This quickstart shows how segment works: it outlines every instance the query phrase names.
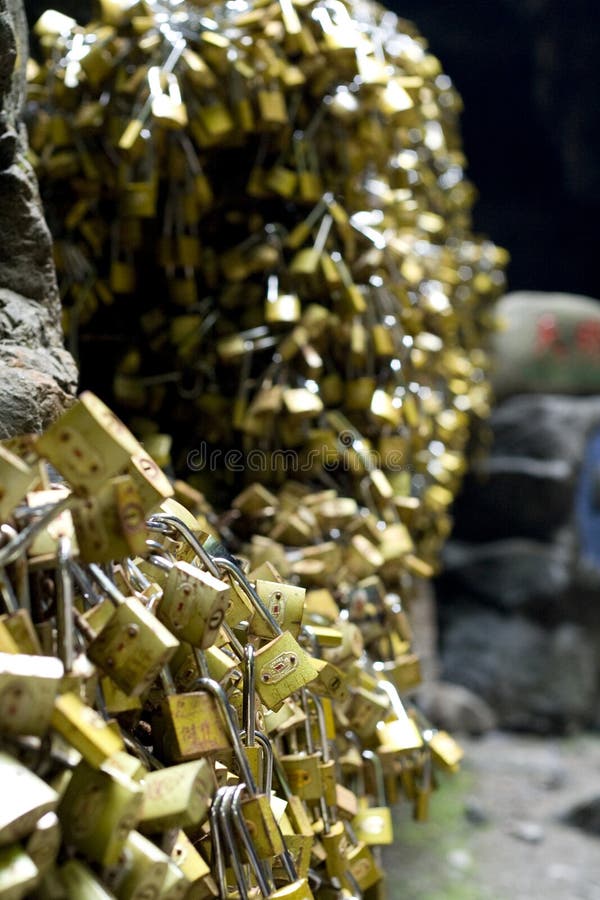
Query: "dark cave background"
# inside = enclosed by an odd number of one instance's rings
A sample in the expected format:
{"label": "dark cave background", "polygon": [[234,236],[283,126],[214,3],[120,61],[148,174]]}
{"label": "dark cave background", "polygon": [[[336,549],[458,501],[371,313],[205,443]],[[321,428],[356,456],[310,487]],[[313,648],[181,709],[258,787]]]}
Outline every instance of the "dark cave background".
{"label": "dark cave background", "polygon": [[600,105],[597,100],[600,83],[600,7],[592,0],[449,0],[394,0],[394,10],[415,21],[464,99],[463,134],[470,174],[481,195],[475,211],[475,226],[509,249],[513,260],[509,272],[509,288],[579,292],[600,298],[600,272],[595,263],[600,205]]}

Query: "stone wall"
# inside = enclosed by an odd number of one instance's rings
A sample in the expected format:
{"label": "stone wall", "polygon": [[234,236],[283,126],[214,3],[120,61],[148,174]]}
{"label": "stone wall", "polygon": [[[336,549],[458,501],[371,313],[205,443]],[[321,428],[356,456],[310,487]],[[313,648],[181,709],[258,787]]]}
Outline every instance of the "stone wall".
{"label": "stone wall", "polygon": [[25,87],[25,68],[28,52],[26,20],[21,0],[0,0],[0,378],[0,438],[23,432],[39,431],[51,422],[70,401],[76,389],[77,373],[73,360],[63,347],[60,320],[60,304],[54,268],[50,235],[43,214],[34,173],[26,157],[27,139],[21,116]]}
{"label": "stone wall", "polygon": [[[544,732],[600,724],[600,395],[600,373],[596,370],[596,393],[591,395],[522,393],[501,398],[489,421],[494,441],[488,458],[480,461],[469,475],[455,507],[455,531],[445,550],[445,571],[436,584],[439,607],[443,678],[471,689],[491,705],[502,725]],[[600,357],[600,311],[594,301],[564,296],[557,304],[555,296],[520,295],[520,304],[510,304],[521,325],[530,319],[535,305],[547,321],[551,305],[564,307],[546,356],[557,350],[553,369],[548,368],[548,382],[567,384],[569,372],[575,375],[588,354],[590,373]],[[597,334],[599,340],[577,347],[572,337]],[[542,351],[534,348],[532,357],[542,364]],[[571,314],[578,308],[584,332]],[[513,345],[513,363],[521,350]]]}

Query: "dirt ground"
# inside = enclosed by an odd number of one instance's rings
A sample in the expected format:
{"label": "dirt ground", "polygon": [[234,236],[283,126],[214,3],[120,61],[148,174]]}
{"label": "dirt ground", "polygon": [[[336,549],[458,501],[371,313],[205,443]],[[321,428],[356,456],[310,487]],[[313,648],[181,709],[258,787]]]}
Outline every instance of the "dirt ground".
{"label": "dirt ground", "polygon": [[388,882],[388,900],[570,900],[600,900],[600,835],[594,836],[564,822],[564,818],[576,805],[597,798],[600,804],[600,736],[585,735],[552,739],[493,732],[479,739],[461,740],[467,754],[460,775],[446,778],[432,800],[430,822],[422,824],[412,822],[408,803],[396,808],[396,843],[384,851],[383,860]]}

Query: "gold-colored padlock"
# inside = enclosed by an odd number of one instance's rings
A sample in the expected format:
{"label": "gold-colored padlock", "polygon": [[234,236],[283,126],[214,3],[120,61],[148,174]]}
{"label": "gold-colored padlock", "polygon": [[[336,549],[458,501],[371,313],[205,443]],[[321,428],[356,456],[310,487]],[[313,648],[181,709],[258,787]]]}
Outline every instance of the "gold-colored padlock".
{"label": "gold-colored padlock", "polygon": [[44,781],[19,762],[8,753],[0,752],[0,779],[4,785],[11,786],[6,792],[0,810],[0,846],[10,845],[22,838],[33,830],[38,820],[45,814],[55,811],[59,798],[57,793]]}
{"label": "gold-colored padlock", "polygon": [[143,788],[139,783],[114,769],[107,771],[91,767],[83,760],[74,769],[59,804],[58,813],[65,843],[74,847],[81,852],[90,860],[106,865],[113,865],[118,862],[130,832],[135,827],[143,799]]}
{"label": "gold-colored padlock", "polygon": [[[175,652],[180,642],[159,622],[136,597],[124,597],[103,577],[101,583],[109,589],[111,599],[116,605],[111,617],[98,634],[94,636],[87,649],[88,657],[97,665],[127,694],[138,696],[146,691]],[[102,577],[101,571],[93,566],[95,577]]]}
{"label": "gold-colored padlock", "polygon": [[197,825],[207,818],[212,794],[215,787],[210,764],[205,758],[148,773],[144,779],[144,796],[138,819],[138,826],[141,832],[154,833],[176,827],[184,828]]}
{"label": "gold-colored padlock", "polygon": [[63,663],[54,657],[33,656],[17,653],[8,653],[0,652],[0,733],[16,735],[44,735],[49,727],[53,712],[54,703],[64,672]]}

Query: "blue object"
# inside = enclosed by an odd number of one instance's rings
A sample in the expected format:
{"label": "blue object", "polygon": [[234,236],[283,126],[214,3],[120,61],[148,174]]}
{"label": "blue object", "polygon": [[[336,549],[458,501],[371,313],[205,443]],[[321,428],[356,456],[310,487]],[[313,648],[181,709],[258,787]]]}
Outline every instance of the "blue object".
{"label": "blue object", "polygon": [[600,428],[590,433],[587,443],[583,463],[581,468],[575,503],[576,522],[582,559],[600,568]]}

